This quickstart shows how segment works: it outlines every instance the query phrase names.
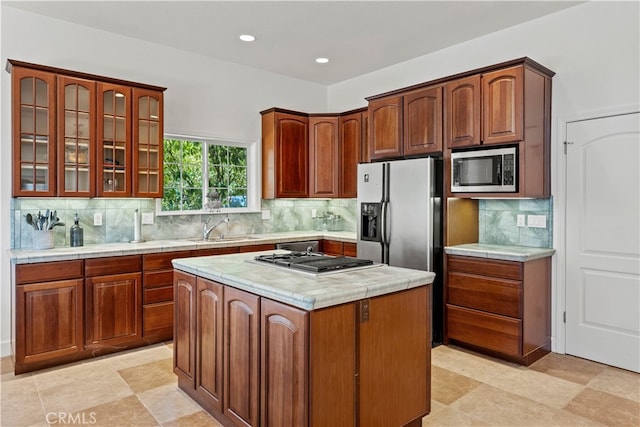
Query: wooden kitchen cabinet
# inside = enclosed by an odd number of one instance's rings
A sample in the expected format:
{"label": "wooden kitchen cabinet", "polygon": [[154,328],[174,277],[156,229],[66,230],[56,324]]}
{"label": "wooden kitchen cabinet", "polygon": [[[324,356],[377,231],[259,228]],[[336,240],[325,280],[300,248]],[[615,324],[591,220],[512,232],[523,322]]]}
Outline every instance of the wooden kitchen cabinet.
{"label": "wooden kitchen cabinet", "polygon": [[260,396],[261,404],[261,426],[296,426],[303,427],[308,425],[308,371],[309,367],[308,350],[308,312],[269,299],[261,298],[261,352],[260,356],[261,368]]}
{"label": "wooden kitchen cabinet", "polygon": [[363,161],[367,161],[362,154],[367,147],[366,142],[366,136],[367,134],[363,109],[358,111],[341,115],[339,121],[340,136],[339,141],[339,174],[338,181],[339,189],[338,196],[341,198],[357,198],[357,167],[359,162]]}
{"label": "wooden kitchen cabinet", "polygon": [[224,415],[236,425],[245,426],[260,426],[259,414],[260,397],[260,340],[265,338],[260,333],[260,298],[256,295],[226,286],[224,290],[224,346],[225,350],[223,375],[224,381]]}
{"label": "wooden kitchen cabinet", "polygon": [[12,81],[13,164],[13,196],[63,197],[162,197],[163,92],[165,88],[8,59]]}
{"label": "wooden kitchen cabinet", "polygon": [[[482,74],[482,144],[497,144],[521,141],[524,137],[523,129],[524,97],[523,66],[518,66]],[[541,110],[533,113],[540,114]],[[527,96],[536,96],[532,93]]]}
{"label": "wooden kitchen cabinet", "polygon": [[368,109],[369,123],[369,146],[371,160],[402,157],[403,153],[402,129],[403,119],[403,101],[402,96],[390,96],[369,101]]}
{"label": "wooden kitchen cabinet", "polygon": [[322,242],[322,253],[329,255],[338,256],[345,255],[343,256],[357,257],[357,247],[356,243],[336,241],[334,240],[324,239]]}
{"label": "wooden kitchen cabinet", "polygon": [[137,255],[98,259],[89,259],[85,261],[85,295],[86,337],[85,341],[87,348],[96,349],[115,347],[125,344],[140,342],[142,338],[142,290],[141,257]]}
{"label": "wooden kitchen cabinet", "polygon": [[15,373],[20,374],[28,371],[71,361],[80,358],[84,349],[83,296],[83,260],[74,260],[49,263],[21,264],[16,266],[15,363]]}
{"label": "wooden kitchen cabinet", "polygon": [[133,197],[162,198],[163,194],[163,96],[163,91],[138,88],[134,88],[132,93],[133,105],[133,162]]}
{"label": "wooden kitchen cabinet", "polygon": [[11,69],[12,77],[12,87],[13,171],[13,197],[35,196],[40,197],[50,197],[56,195],[55,179],[56,119],[55,73],[13,65]]}
{"label": "wooden kitchen cabinet", "polygon": [[96,129],[96,85],[95,81],[64,76],[57,76],[57,82],[58,140],[57,165],[58,174],[57,191],[58,196],[72,197],[70,196],[91,197],[96,195],[95,173]]}
{"label": "wooden kitchen cabinet", "polygon": [[339,179],[340,157],[339,116],[310,116],[309,121],[309,197],[338,197],[339,193],[338,183]]}
{"label": "wooden kitchen cabinet", "polygon": [[433,87],[429,87],[409,92],[403,95],[403,152],[404,156],[412,156],[430,154],[441,153],[443,144],[442,141],[443,136],[442,127],[442,94],[443,90],[442,86],[437,86]]}
{"label": "wooden kitchen cabinet", "polygon": [[507,261],[448,255],[447,260],[446,311],[446,336],[448,341],[526,365],[531,364],[550,351],[551,339],[551,258],[547,257],[525,262]]}
{"label": "wooden kitchen cabinet", "polygon": [[262,112],[262,181],[263,189],[262,198],[266,199],[281,198],[301,198],[308,197],[309,191],[308,180],[309,176],[308,122],[308,118],[306,114],[277,109],[271,109]]}
{"label": "wooden kitchen cabinet", "polygon": [[447,82],[445,86],[445,99],[446,145],[448,149],[480,145],[481,141],[480,127],[481,123],[481,85],[480,74]]}
{"label": "wooden kitchen cabinet", "polygon": [[195,399],[197,395],[195,386],[196,364],[196,327],[197,323],[196,306],[197,280],[195,276],[178,271],[174,271],[174,302],[175,306],[174,313],[173,356],[174,366],[174,372],[177,376],[180,387],[191,396]]}

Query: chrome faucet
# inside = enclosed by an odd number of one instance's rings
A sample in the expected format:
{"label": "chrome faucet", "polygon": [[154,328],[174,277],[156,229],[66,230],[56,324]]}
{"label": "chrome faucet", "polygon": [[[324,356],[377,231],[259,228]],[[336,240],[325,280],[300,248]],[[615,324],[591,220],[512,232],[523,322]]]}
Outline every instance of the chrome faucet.
{"label": "chrome faucet", "polygon": [[[223,219],[216,223],[212,226],[208,227],[209,223],[209,221],[214,217],[210,217],[207,221],[207,222],[203,224],[203,230],[202,239],[204,240],[208,240],[210,233],[219,225],[223,223],[228,223],[230,219],[229,218],[228,213]],[[220,238],[224,238],[224,234],[221,233]]]}

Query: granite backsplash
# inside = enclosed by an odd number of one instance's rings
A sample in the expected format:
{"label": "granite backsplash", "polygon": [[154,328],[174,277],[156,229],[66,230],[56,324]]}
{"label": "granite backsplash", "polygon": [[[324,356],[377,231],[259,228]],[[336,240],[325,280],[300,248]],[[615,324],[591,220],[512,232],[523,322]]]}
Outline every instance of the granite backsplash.
{"label": "granite backsplash", "polygon": [[[553,248],[553,199],[493,199],[479,200],[479,243],[548,248]],[[517,215],[546,215],[546,228],[517,227]]]}

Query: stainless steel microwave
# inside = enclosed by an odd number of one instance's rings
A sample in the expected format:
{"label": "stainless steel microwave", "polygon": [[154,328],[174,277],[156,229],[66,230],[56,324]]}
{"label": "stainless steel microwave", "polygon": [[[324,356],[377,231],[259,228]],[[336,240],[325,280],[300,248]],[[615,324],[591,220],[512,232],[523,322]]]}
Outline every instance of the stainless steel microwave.
{"label": "stainless steel microwave", "polygon": [[451,157],[451,192],[477,192],[481,193],[504,192],[517,192],[518,151],[516,146],[511,147],[452,152]]}

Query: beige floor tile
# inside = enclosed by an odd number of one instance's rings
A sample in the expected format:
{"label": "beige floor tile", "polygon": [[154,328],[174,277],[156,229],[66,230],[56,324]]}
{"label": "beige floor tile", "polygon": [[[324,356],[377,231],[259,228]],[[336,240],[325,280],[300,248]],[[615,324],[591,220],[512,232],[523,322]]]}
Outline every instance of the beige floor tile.
{"label": "beige floor tile", "polygon": [[545,356],[531,365],[529,369],[535,370],[546,374],[584,385],[588,384],[590,381],[604,370],[605,366],[599,363],[568,355],[554,353],[550,353]]}
{"label": "beige floor tile", "polygon": [[445,427],[449,426],[453,427],[468,426],[485,426],[486,423],[474,419],[467,414],[464,414],[449,407],[446,407],[436,413],[430,414],[422,419],[422,427]]}
{"label": "beige floor tile", "polygon": [[[131,426],[158,426],[159,424],[139,400],[137,397],[132,395],[115,401],[88,408],[82,411],[67,415],[66,423],[58,422],[57,425],[90,425],[94,427],[112,427],[116,426],[120,427]],[[69,423],[68,420],[79,421],[73,424]]]}
{"label": "beige floor tile", "polygon": [[222,427],[222,424],[221,424],[206,412],[202,410],[194,413],[177,419],[162,423],[162,427]]}
{"label": "beige floor tile", "polygon": [[597,421],[577,415],[565,410],[560,410],[551,419],[548,424],[549,427],[602,427],[606,425]]}
{"label": "beige floor tile", "polygon": [[432,398],[431,401],[431,403],[430,414],[434,414],[434,413],[439,411],[445,408],[447,408],[447,405],[444,404],[437,401]]}
{"label": "beige floor tile", "polygon": [[0,424],[4,427],[9,427],[30,426],[34,424],[41,423],[45,420],[45,413],[38,394],[35,389],[30,393],[19,393],[2,400],[0,408]]}
{"label": "beige floor tile", "polygon": [[432,366],[431,387],[432,399],[436,400],[444,404],[448,405],[477,387],[483,383],[473,379],[436,366]]}
{"label": "beige floor tile", "polygon": [[9,373],[13,373],[14,371],[13,361],[11,356],[8,356],[0,358],[0,375],[4,375]]}
{"label": "beige floor tile", "polygon": [[485,382],[498,376],[503,376],[508,370],[517,370],[519,366],[507,362],[455,347],[442,345],[433,349],[432,358],[432,365],[469,377],[481,382]]}
{"label": "beige floor tile", "polygon": [[163,423],[189,415],[203,409],[198,405],[175,385],[166,385],[143,392],[137,395],[140,400],[159,423]]}
{"label": "beige floor tile", "polygon": [[607,366],[603,371],[589,382],[588,387],[605,392],[634,401],[640,402],[640,374],[620,369]]}
{"label": "beige floor tile", "polygon": [[97,363],[102,367],[116,371],[148,363],[173,357],[173,350],[162,343],[158,343],[147,347],[132,349],[124,352],[102,356],[93,361],[94,364]]}
{"label": "beige floor tile", "polygon": [[[47,412],[75,412],[91,407],[121,399],[133,393],[125,381],[113,372],[108,370],[101,370],[95,368],[91,370],[84,369],[74,372],[74,376],[64,375],[64,381],[58,381],[54,378],[48,378],[47,387],[42,387],[38,383],[38,388],[43,406]],[[60,374],[65,374],[65,370],[61,370]],[[51,386],[55,382],[59,384]]]}
{"label": "beige floor tile", "polygon": [[173,371],[173,359],[169,358],[124,369],[118,371],[118,374],[122,377],[132,390],[135,393],[146,391],[161,386],[170,384],[177,385],[177,378]]}
{"label": "beige floor tile", "polygon": [[536,371],[523,368],[524,369],[506,371],[503,375],[494,377],[485,382],[495,387],[549,406],[554,408],[561,409],[565,406],[584,389],[584,386],[576,383],[552,376],[546,375]]}
{"label": "beige floor tile", "polygon": [[472,414],[473,418],[487,425],[498,426],[503,426],[507,423],[514,426],[533,426],[537,427],[547,425],[558,410],[526,398],[501,390],[489,385],[483,384],[453,403],[450,407],[465,414]]}
{"label": "beige floor tile", "polygon": [[19,376],[12,376],[12,378],[8,380],[2,380],[0,383],[0,392],[2,400],[13,398],[18,395],[25,394],[29,394],[37,391],[35,381],[33,377],[29,375],[23,375]]}
{"label": "beige floor tile", "polygon": [[640,403],[599,391],[587,387],[566,406],[565,410],[581,416],[589,418],[610,426],[614,426],[618,427],[629,426],[637,427],[640,423]]}

